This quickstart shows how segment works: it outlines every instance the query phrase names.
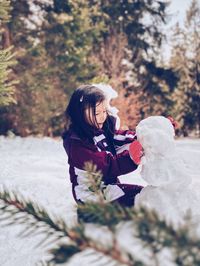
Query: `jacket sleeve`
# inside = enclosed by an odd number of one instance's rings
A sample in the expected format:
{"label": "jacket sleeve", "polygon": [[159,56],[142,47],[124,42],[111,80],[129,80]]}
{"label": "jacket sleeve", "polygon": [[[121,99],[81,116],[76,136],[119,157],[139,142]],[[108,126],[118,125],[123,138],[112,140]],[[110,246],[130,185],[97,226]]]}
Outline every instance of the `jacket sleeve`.
{"label": "jacket sleeve", "polygon": [[132,142],[137,139],[136,132],[131,130],[125,130],[117,129],[116,126],[116,118],[112,116],[110,116],[110,120],[112,125],[113,125],[114,133],[113,139],[114,141],[114,145],[118,147],[119,147]]}
{"label": "jacket sleeve", "polygon": [[97,166],[97,169],[101,171],[105,180],[109,177],[116,177],[120,175],[126,174],[133,171],[137,168],[137,166],[131,159],[127,150],[120,153],[116,155],[112,155],[111,153],[107,153],[106,151],[99,151],[90,149],[85,146],[80,142],[74,141],[72,141],[70,146],[70,155],[69,153],[71,163],[76,167],[80,169],[84,169],[84,163],[90,161]]}
{"label": "jacket sleeve", "polygon": [[128,130],[115,130],[114,137],[114,144],[117,146],[121,146],[125,144],[130,143],[137,139],[136,133],[134,131]]}

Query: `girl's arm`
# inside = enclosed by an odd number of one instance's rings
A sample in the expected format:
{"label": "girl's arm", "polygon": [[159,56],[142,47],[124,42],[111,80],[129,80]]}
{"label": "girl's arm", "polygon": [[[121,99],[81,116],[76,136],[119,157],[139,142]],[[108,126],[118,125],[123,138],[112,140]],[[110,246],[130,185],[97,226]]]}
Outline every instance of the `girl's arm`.
{"label": "girl's arm", "polygon": [[113,129],[114,129],[114,135],[113,137],[114,145],[117,149],[118,148],[124,145],[132,142],[137,139],[137,137],[135,131],[129,130],[125,130],[117,129],[116,124],[116,118],[112,116],[109,116],[110,120],[109,120],[111,124]]}
{"label": "girl's arm", "polygon": [[78,141],[72,141],[70,146],[70,155],[69,153],[70,164],[80,169],[84,169],[84,163],[90,161],[97,166],[97,169],[101,171],[103,175],[104,179],[104,181],[110,181],[105,179],[111,177],[116,177],[120,175],[126,174],[133,171],[137,168],[137,166],[132,160],[130,157],[129,153],[127,150],[120,153],[116,155],[112,155],[111,153],[107,153],[106,151],[101,151],[101,152],[94,150],[88,148]]}
{"label": "girl's arm", "polygon": [[130,143],[135,140],[137,139],[136,133],[134,131],[128,130],[115,130],[114,136],[114,140],[116,143],[116,145],[121,145],[125,144]]}
{"label": "girl's arm", "polygon": [[115,130],[115,133],[113,139],[115,149],[117,153],[118,154],[122,152],[124,150],[129,150],[129,145],[135,140],[137,140],[137,137],[135,132],[130,130]]}

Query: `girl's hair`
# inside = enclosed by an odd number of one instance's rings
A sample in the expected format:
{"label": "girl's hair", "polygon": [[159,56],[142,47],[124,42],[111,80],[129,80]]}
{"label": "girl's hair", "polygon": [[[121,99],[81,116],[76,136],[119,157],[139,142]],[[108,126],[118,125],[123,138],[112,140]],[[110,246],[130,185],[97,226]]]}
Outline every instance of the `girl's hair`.
{"label": "girl's hair", "polygon": [[[65,115],[68,122],[68,130],[71,129],[82,139],[86,139],[91,140],[93,139],[96,128],[88,123],[86,119],[85,112],[85,111],[88,107],[92,112],[92,115],[94,119],[94,121],[96,120],[95,116],[96,104],[99,103],[103,102],[105,100],[105,96],[101,90],[92,85],[82,85],[74,91],[65,112]],[[106,120],[105,127],[113,132],[114,130],[115,129],[111,129],[111,126],[109,122],[110,121],[110,117],[109,114]],[[65,133],[64,132],[63,137],[64,138],[65,137]]]}

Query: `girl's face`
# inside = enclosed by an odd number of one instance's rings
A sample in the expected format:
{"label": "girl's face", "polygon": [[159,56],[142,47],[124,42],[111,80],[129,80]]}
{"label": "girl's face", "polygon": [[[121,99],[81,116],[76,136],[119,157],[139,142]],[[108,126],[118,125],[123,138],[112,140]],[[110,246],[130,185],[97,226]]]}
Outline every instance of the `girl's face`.
{"label": "girl's face", "polygon": [[103,102],[97,103],[96,106],[95,110],[95,114],[93,114],[93,112],[92,108],[87,108],[85,111],[86,118],[87,122],[91,125],[95,125],[95,127],[100,128],[102,128],[105,121],[107,117],[107,112],[106,103],[104,100]]}

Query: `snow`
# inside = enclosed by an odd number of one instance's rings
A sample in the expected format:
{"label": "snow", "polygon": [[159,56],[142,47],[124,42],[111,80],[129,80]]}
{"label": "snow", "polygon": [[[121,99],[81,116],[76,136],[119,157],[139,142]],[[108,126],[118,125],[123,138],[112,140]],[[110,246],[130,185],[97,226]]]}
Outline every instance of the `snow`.
{"label": "snow", "polygon": [[[29,137],[25,138],[16,137],[8,138],[0,136],[0,187],[5,186],[10,190],[14,190],[37,203],[43,206],[51,213],[63,218],[70,227],[76,224],[76,205],[72,197],[68,171],[67,158],[60,139],[40,138]],[[3,226],[3,222],[0,222],[0,266],[32,266],[42,258],[46,258],[49,246],[37,246],[41,239],[40,235],[34,236],[22,237],[20,232],[24,225]],[[183,139],[181,140],[176,140],[176,149],[190,175],[195,176],[196,183],[199,179],[200,165],[200,140],[196,139]],[[140,176],[141,166],[138,170],[126,176],[119,178],[124,182],[128,182],[145,185],[147,183]],[[87,256],[78,255],[67,264],[71,266],[80,265],[80,260],[83,265],[95,265],[89,263]],[[128,238],[122,236],[126,235],[126,230],[123,226],[119,233],[121,246],[126,245],[130,242]],[[103,233],[91,225],[88,228],[88,235],[92,231],[98,239]],[[167,209],[171,210],[169,205],[174,204],[174,200],[169,201],[171,194],[163,193],[160,189],[160,195],[167,199],[168,205]],[[134,242],[129,247],[133,247],[136,253],[143,254],[140,247]],[[191,200],[183,190],[183,196],[186,195],[186,201],[191,205]],[[107,234],[106,243],[110,242]],[[165,256],[169,256],[167,252]],[[174,216],[174,209],[172,213]],[[90,251],[86,251],[85,254]]]}
{"label": "snow", "polygon": [[120,111],[114,106],[111,106],[111,100],[117,98],[118,96],[118,95],[117,91],[110,86],[110,85],[102,83],[98,83],[94,84],[91,84],[100,90],[102,91],[106,98],[107,104],[107,109],[110,114],[116,118],[116,129],[119,129],[120,127],[120,119],[118,115],[116,114]]}
{"label": "snow", "polygon": [[[12,139],[0,137],[0,186],[4,186],[10,190],[17,191],[25,197],[32,200],[40,205],[45,207],[50,213],[62,216],[69,226],[73,226],[76,222],[76,206],[71,194],[71,188],[68,175],[68,170],[67,159],[61,141],[57,141],[49,138],[45,138],[41,139],[32,137],[24,138],[17,137]],[[37,243],[41,240],[41,236],[33,237],[34,236],[23,238],[17,236],[23,226],[16,226],[2,227],[2,223],[0,223],[0,266],[33,266],[45,253],[45,247],[43,252],[40,247],[37,247]],[[34,249],[34,256],[32,255]]]}

